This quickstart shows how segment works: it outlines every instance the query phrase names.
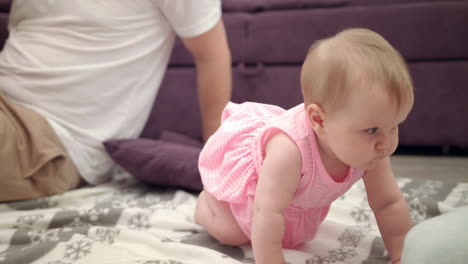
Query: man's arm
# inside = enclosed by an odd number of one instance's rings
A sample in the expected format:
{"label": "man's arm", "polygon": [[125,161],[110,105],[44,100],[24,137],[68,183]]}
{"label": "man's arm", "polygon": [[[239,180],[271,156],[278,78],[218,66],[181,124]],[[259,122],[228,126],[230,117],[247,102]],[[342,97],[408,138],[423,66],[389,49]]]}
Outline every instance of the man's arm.
{"label": "man's arm", "polygon": [[392,261],[396,261],[400,259],[403,247],[404,239],[411,226],[411,220],[407,204],[396,182],[392,171],[389,157],[380,162],[375,168],[367,172],[363,178],[368,198],[369,204],[374,213],[381,234]]}
{"label": "man's arm", "polygon": [[197,79],[198,93],[202,120],[203,136],[204,142],[211,136],[220,125],[221,113],[227,103],[230,99],[232,86],[231,65],[231,58],[223,22],[220,20],[212,29],[198,36],[189,38],[182,38],[184,44],[194,57],[197,73]]}

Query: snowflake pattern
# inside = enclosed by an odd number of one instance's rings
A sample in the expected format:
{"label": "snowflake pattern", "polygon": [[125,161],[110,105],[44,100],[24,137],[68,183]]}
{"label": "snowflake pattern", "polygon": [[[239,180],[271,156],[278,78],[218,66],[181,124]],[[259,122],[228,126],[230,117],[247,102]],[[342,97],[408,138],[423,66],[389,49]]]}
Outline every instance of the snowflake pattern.
{"label": "snowflake pattern", "polygon": [[46,263],[48,264],[70,264],[68,262],[64,262],[59,260],[55,261],[52,261]]}
{"label": "snowflake pattern", "polygon": [[154,212],[158,210],[164,209],[171,210],[176,210],[180,203],[173,201],[160,201],[160,202],[153,204],[150,208],[151,211]]}
{"label": "snowflake pattern", "polygon": [[142,230],[150,228],[149,221],[149,217],[146,215],[139,213],[130,218],[128,221],[128,225],[130,229],[133,229]]}
{"label": "snowflake pattern", "polygon": [[33,225],[37,222],[37,220],[42,218],[45,216],[41,215],[24,215],[26,216],[21,216],[16,219],[16,224],[14,227],[14,228],[21,229],[31,230]]}
{"label": "snowflake pattern", "polygon": [[365,235],[362,230],[356,229],[346,229],[343,233],[338,239],[338,240],[341,244],[342,247],[357,247],[362,238],[366,236]]}
{"label": "snowflake pattern", "polygon": [[349,258],[353,257],[357,255],[356,250],[353,248],[340,248],[336,249],[329,251],[331,260],[335,262],[338,261],[343,261]]}
{"label": "snowflake pattern", "polygon": [[110,210],[111,209],[105,208],[93,208],[89,209],[79,209],[78,212],[79,216],[72,219],[74,220],[71,223],[67,224],[67,227],[90,227],[96,225],[101,216],[109,214]]}
{"label": "snowflake pattern", "polygon": [[427,218],[427,214],[426,213],[427,209],[425,205],[417,198],[415,196],[415,198],[408,200],[408,204],[410,212],[410,215],[413,223],[415,224],[420,222]]}
{"label": "snowflake pattern", "polygon": [[28,231],[27,235],[30,237],[30,240],[33,245],[40,243],[47,242],[55,242],[59,241],[59,229],[52,229],[48,230],[34,230]]}
{"label": "snowflake pattern", "polygon": [[306,263],[307,264],[322,264],[331,263],[330,259],[329,258],[329,257],[316,256],[312,258],[307,260]]}
{"label": "snowflake pattern", "polygon": [[[187,199],[193,199],[189,194],[166,192],[162,189],[155,192],[153,188],[138,187],[126,185],[123,189],[103,196],[103,203],[96,199],[95,207],[77,208],[71,206],[61,213],[70,218],[63,218],[68,222],[73,221],[67,226],[61,225],[61,228],[45,230],[33,230],[41,223],[50,218],[48,214],[35,214],[18,216],[16,219],[12,219],[15,228],[20,229],[27,234],[31,242],[27,247],[36,247],[40,243],[50,244],[62,240],[65,244],[61,257],[46,264],[69,264],[78,261],[84,261],[92,255],[96,254],[97,250],[93,246],[97,241],[110,244],[115,243],[122,231],[115,224],[126,224],[131,229],[144,231],[151,228],[151,213],[161,209],[177,210],[181,204],[185,204],[182,198]],[[354,207],[350,206],[346,209],[348,219],[351,215],[355,225],[349,226],[334,238],[336,247],[329,248],[321,255],[313,255],[304,263],[311,264],[349,263],[358,258],[357,249],[365,245],[363,238],[368,236],[369,228],[374,228],[375,224],[372,213],[367,204],[367,197],[363,194],[356,202]],[[438,197],[441,188],[446,188],[435,182],[420,182],[413,182],[409,188],[405,188],[405,197],[408,201],[413,222],[419,222],[427,218],[428,207],[437,205],[429,204],[426,198]],[[63,241],[65,237],[62,233],[66,231],[75,232],[77,226],[82,227],[94,226],[86,234],[94,239],[85,238],[80,240]],[[457,193],[452,194],[453,199],[448,203],[455,207],[468,203],[468,186],[457,185]],[[142,264],[182,264],[178,261],[166,259],[141,260],[136,262]],[[53,203],[59,200],[56,196],[53,200],[49,198],[38,200],[43,208],[54,207]],[[0,252],[0,261],[9,262],[11,251]],[[161,236],[163,242],[180,242],[181,238]],[[354,191],[348,196],[342,195],[343,200],[353,199]],[[379,251],[377,258],[386,258],[386,253]],[[253,263],[253,259],[240,259],[242,263]],[[364,193],[364,187],[361,183],[356,187]],[[62,217],[59,222],[54,222],[54,226],[62,224]],[[226,254],[221,257],[229,259],[232,255]],[[112,208],[119,208],[125,210],[116,210],[115,215]],[[62,210],[64,207],[49,211]],[[119,217],[111,219],[111,211],[113,217]],[[51,222],[57,219],[51,218]]]}
{"label": "snowflake pattern", "polygon": [[415,196],[422,198],[426,198],[434,195],[437,194],[438,190],[443,186],[443,182],[433,181],[426,181],[418,187],[411,190],[410,191],[410,195],[414,197]]}
{"label": "snowflake pattern", "polygon": [[92,224],[85,221],[79,217],[75,217],[71,223],[67,224],[67,227],[75,228],[78,227],[90,227],[91,225]]}
{"label": "snowflake pattern", "polygon": [[178,261],[172,260],[151,260],[147,261],[139,261],[136,263],[147,264],[183,264],[183,263]]}
{"label": "snowflake pattern", "polygon": [[110,244],[114,243],[115,239],[116,236],[120,234],[120,230],[116,228],[106,227],[102,228],[98,228],[96,231],[96,234],[98,238],[99,241],[104,242]]}
{"label": "snowflake pattern", "polygon": [[143,201],[145,204],[150,206],[153,205],[157,204],[161,202],[161,197],[157,195],[151,194],[146,194],[143,199]]}
{"label": "snowflake pattern", "polygon": [[370,221],[371,210],[367,208],[357,207],[353,207],[352,212],[351,210],[351,215],[356,222],[359,223],[369,223]]}
{"label": "snowflake pattern", "polygon": [[89,221],[94,222],[98,221],[100,216],[109,214],[110,209],[108,208],[104,208],[98,209],[92,208],[90,209],[83,209],[79,210],[79,215],[83,217],[86,217]]}
{"label": "snowflake pattern", "polygon": [[[58,201],[57,199],[53,199],[50,197],[46,197],[38,200],[40,202],[37,208],[39,209],[43,209],[54,208],[58,206]],[[58,197],[53,197],[56,198]]]}
{"label": "snowflake pattern", "polygon": [[127,195],[123,197],[122,198],[112,202],[112,207],[115,208],[120,209],[133,208],[137,207],[137,203],[135,198],[128,195]]}
{"label": "snowflake pattern", "polygon": [[76,261],[82,258],[91,253],[91,247],[93,243],[91,241],[83,240],[85,239],[81,239],[75,242],[66,244],[65,255],[64,253],[64,258],[69,260]]}

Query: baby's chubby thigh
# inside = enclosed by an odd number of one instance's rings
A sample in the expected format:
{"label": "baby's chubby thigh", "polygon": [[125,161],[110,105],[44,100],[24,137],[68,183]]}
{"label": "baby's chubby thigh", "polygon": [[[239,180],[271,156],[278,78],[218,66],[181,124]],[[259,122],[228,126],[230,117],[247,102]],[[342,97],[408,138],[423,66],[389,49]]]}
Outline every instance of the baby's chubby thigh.
{"label": "baby's chubby thigh", "polygon": [[197,203],[195,215],[195,222],[200,225],[212,236],[221,243],[235,246],[247,243],[250,240],[244,234],[233,215],[230,208],[229,204],[223,201],[218,200],[206,191],[202,191],[199,196]]}

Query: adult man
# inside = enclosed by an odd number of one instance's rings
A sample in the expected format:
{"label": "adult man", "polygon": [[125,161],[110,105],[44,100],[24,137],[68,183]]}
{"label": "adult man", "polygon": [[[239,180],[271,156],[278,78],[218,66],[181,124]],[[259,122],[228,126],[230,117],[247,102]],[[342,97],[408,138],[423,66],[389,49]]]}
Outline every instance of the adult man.
{"label": "adult man", "polygon": [[102,142],[110,138],[137,137],[144,126],[165,71],[176,35],[180,36],[184,44],[193,55],[197,71],[197,81],[205,139],[217,128],[223,107],[229,99],[231,90],[230,55],[221,16],[220,0],[95,0],[91,1],[69,0],[14,0],[10,11],[9,37],[0,56],[0,158],[0,201],[36,198],[66,191],[77,187],[82,179],[91,184],[99,184],[109,179],[113,163],[103,150]]}

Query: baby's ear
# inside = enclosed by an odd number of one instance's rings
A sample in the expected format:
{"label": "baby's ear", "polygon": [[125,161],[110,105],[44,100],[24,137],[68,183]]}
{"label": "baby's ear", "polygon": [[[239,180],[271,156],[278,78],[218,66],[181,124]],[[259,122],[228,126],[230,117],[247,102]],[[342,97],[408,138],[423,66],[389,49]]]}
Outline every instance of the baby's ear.
{"label": "baby's ear", "polygon": [[325,118],[325,114],[322,108],[317,104],[309,104],[306,109],[306,113],[307,115],[312,128],[318,136],[323,134],[323,122]]}

